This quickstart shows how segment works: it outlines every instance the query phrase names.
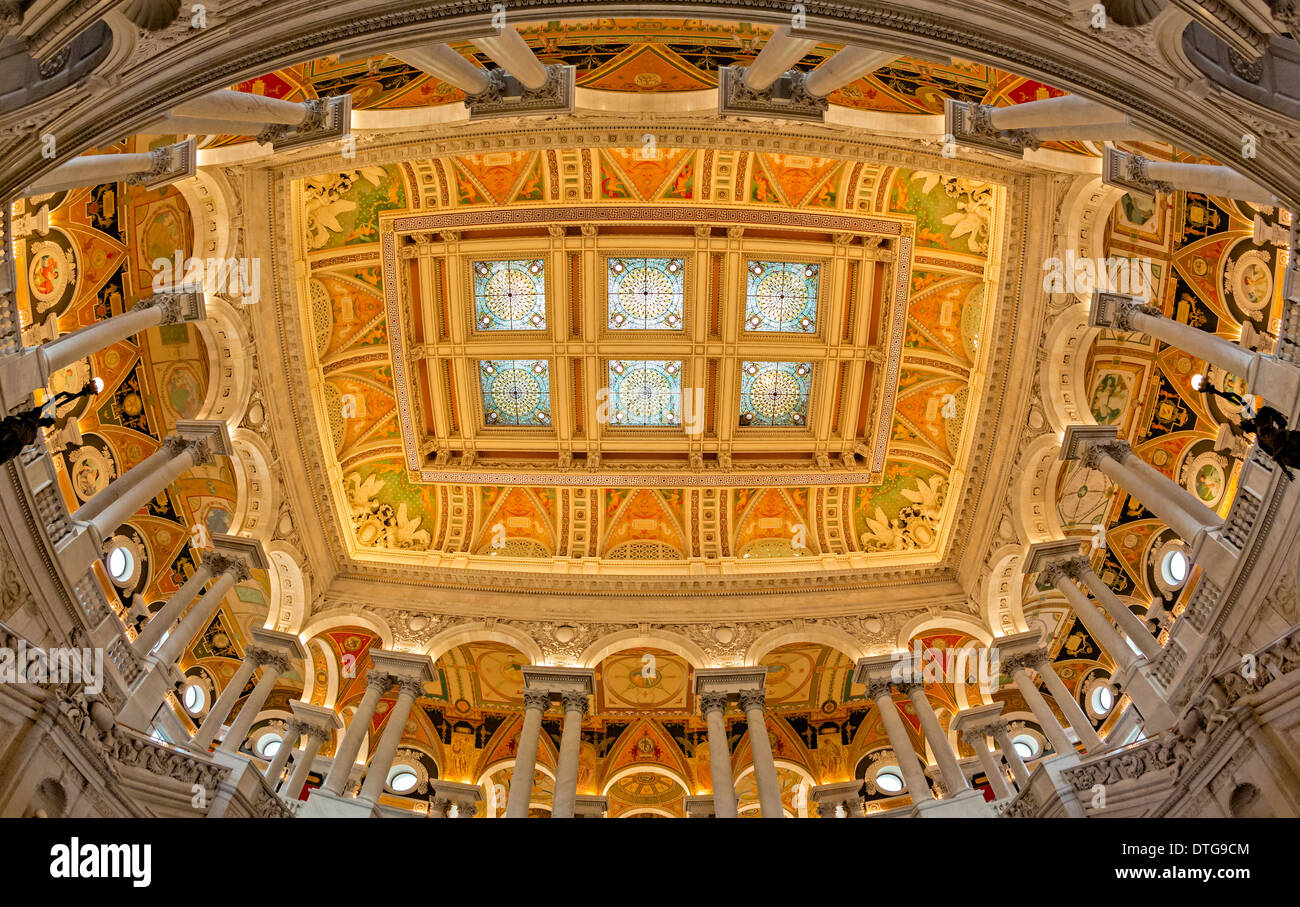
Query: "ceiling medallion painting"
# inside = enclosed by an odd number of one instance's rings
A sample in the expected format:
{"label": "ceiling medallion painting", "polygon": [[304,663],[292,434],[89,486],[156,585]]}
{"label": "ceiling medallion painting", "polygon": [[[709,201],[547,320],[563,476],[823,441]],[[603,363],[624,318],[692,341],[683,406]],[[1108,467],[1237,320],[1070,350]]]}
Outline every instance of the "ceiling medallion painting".
{"label": "ceiling medallion painting", "polygon": [[[995,321],[987,280],[1005,262],[1002,235],[1008,188],[995,181],[881,164],[847,142],[811,156],[747,150],[740,132],[702,147],[576,147],[548,141],[545,147],[441,153],[374,164],[328,178],[291,170],[285,209],[302,225],[293,253],[308,266],[302,314],[314,336],[328,450],[343,481],[335,494],[347,555],[363,562],[397,558],[431,566],[492,558],[492,570],[553,571],[575,557],[617,573],[636,559],[716,571],[722,563],[861,569],[867,556],[888,563],[936,563],[943,555],[969,465],[974,401],[982,395],[990,366],[979,341]],[[334,221],[320,215],[324,185]]]}

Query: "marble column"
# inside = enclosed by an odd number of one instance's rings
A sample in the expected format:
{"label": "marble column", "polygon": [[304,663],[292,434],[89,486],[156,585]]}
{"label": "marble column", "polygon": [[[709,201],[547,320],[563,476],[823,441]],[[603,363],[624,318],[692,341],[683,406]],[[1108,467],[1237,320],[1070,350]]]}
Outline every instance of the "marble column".
{"label": "marble column", "polygon": [[923,683],[903,683],[900,688],[911,700],[920,721],[923,733],[933,752],[940,769],[949,797],[970,789],[969,783],[959,765],[949,739],[940,725],[932,705],[927,698]]}
{"label": "marble column", "polygon": [[1065,95],[1059,97],[1043,99],[1000,107],[987,107],[988,124],[998,130],[1029,129],[1042,130],[1053,135],[1057,129],[1065,128],[1099,126],[1125,121],[1125,114],[1078,95]]}
{"label": "marble column", "polygon": [[1293,363],[1277,360],[1274,356],[1252,350],[1242,344],[1164,316],[1159,308],[1138,297],[1125,294],[1094,291],[1089,324],[1148,335],[1246,380],[1250,393],[1259,395],[1285,413],[1290,411],[1300,390],[1300,369]]}
{"label": "marble column", "polygon": [[822,63],[808,75],[805,86],[809,93],[817,97],[824,97],[836,90],[890,63],[898,56],[895,52],[876,50],[860,46],[846,46]]}
{"label": "marble column", "polygon": [[[172,595],[158,612],[153,614],[132,643],[132,647],[136,654],[142,656],[150,652],[199,594],[214,574],[229,567],[231,559],[222,557],[208,549],[204,554],[202,562],[188,580]],[[218,561],[213,561],[214,555]]]}
{"label": "marble column", "polygon": [[724,717],[728,696],[719,692],[701,693],[701,709],[706,720],[707,727],[714,811],[717,818],[734,818],[738,815],[735,795],[731,755],[727,739]]}
{"label": "marble column", "polygon": [[1135,154],[1108,147],[1103,160],[1103,171],[1106,183],[1149,193],[1159,191],[1170,193],[1179,190],[1225,197],[1270,207],[1279,206],[1279,200],[1270,192],[1231,168],[1221,165],[1163,161],[1145,158]]}
{"label": "marble column", "polygon": [[179,117],[188,117],[269,124],[273,123],[296,126],[306,121],[311,114],[311,108],[305,103],[287,101],[269,96],[225,89],[219,89],[171,108],[171,113]]}
{"label": "marble column", "polygon": [[527,89],[535,91],[543,87],[548,80],[548,69],[541,61],[515,29],[507,26],[501,29],[497,36],[472,39],[472,43],[522,84]]}
{"label": "marble column", "polygon": [[256,647],[251,647],[245,650],[245,655],[237,671],[226,684],[213,704],[191,740],[191,746],[200,750],[207,750],[216,737],[257,666],[252,653],[263,651]]}
{"label": "marble column", "polygon": [[868,695],[876,704],[879,711],[907,789],[915,805],[933,799],[928,781],[918,761],[917,756],[892,696],[892,686],[888,680],[872,680],[868,685]]}
{"label": "marble column", "polygon": [[765,689],[748,689],[739,691],[740,707],[747,719],[755,779],[759,798],[761,815],[766,818],[784,818],[784,811],[780,795],[780,787],[769,740],[765,716]]}
{"label": "marble column", "polygon": [[396,683],[395,678],[387,674],[371,670],[366,676],[366,691],[347,727],[344,737],[337,750],[323,787],[326,791],[337,796],[342,796],[357,755],[367,734],[377,705],[382,695]]}
{"label": "marble column", "polygon": [[1003,658],[1002,665],[1003,670],[1011,674],[1013,681],[1033,713],[1056,753],[1062,755],[1076,752],[1060,723],[1051,709],[1049,704],[1028,675],[1027,668],[1035,668],[1041,659],[1035,652]]}
{"label": "marble column", "polygon": [[550,692],[525,689],[523,695],[525,710],[523,724],[521,729],[505,814],[506,818],[527,818],[536,766],[543,714],[550,705]]}
{"label": "marble column", "polygon": [[306,783],[316,756],[320,748],[329,737],[331,732],[328,728],[320,727],[308,727],[306,731],[307,737],[307,742],[302,752],[296,755],[291,773],[286,785],[282,790],[287,798],[296,800]]}
{"label": "marble column", "polygon": [[1078,578],[1119,627],[1127,638],[1135,645],[1148,660],[1154,660],[1163,650],[1158,641],[1147,626],[1116,594],[1095,572],[1086,558],[1080,558],[1078,562],[1079,574]]}
{"label": "marble column", "polygon": [[291,753],[296,749],[300,737],[306,730],[306,726],[295,719],[291,719],[287,724],[285,733],[279,748],[268,765],[264,776],[273,790],[277,787]]}
{"label": "marble column", "polygon": [[587,693],[580,691],[566,691],[561,694],[564,716],[556,775],[555,791],[552,810],[552,818],[573,818],[580,754],[582,721],[588,706]]}
{"label": "marble column", "polygon": [[1149,465],[1133,452],[1127,442],[1114,439],[1103,441],[1088,441],[1079,458],[1087,468],[1097,469],[1139,501],[1190,545],[1200,533],[1222,527],[1224,520],[1184,488]]}
{"label": "marble column", "polygon": [[1104,748],[1104,744],[1073,694],[1069,690],[1058,674],[1049,659],[1046,649],[1041,649],[1034,653],[1036,660],[1032,665],[1043,680],[1063,713],[1088,753],[1094,753]]}
{"label": "marble column", "polygon": [[767,89],[817,45],[815,40],[793,37],[789,26],[782,26],[775,30],[755,60],[743,70],[743,79],[747,87],[755,91],[762,91]]}
{"label": "marble column", "polygon": [[105,154],[80,155],[69,160],[38,179],[23,190],[22,195],[27,197],[53,192],[119,182],[154,189],[195,174],[196,143],[191,139],[183,142],[141,153]]}
{"label": "marble column", "polygon": [[214,555],[212,567],[217,571],[215,581],[191,608],[156,650],[155,657],[160,664],[170,666],[178,661],[191,641],[204,630],[221,604],[226,593],[238,583],[250,579],[251,573],[246,562],[241,557],[218,561]]}
{"label": "marble column", "polygon": [[996,798],[1002,800],[1011,797],[1013,793],[998,761],[988,747],[985,730],[981,728],[964,731],[963,737],[976,753],[982,767]]}
{"label": "marble column", "polygon": [[461,54],[444,44],[433,44],[425,46],[401,49],[389,52],[397,59],[435,78],[454,86],[469,95],[481,94],[489,86],[489,79],[486,71],[471,62]]}
{"label": "marble column", "polygon": [[1064,595],[1090,635],[1122,670],[1128,670],[1139,657],[1127,644],[1123,636],[1093,602],[1079,585],[1077,581],[1081,574],[1081,557],[1051,562],[1043,569],[1043,577]]}
{"label": "marble column", "polygon": [[1008,727],[1006,721],[996,721],[987,726],[984,732],[993,737],[996,742],[1002,757],[1008,764],[1019,790],[1023,791],[1029,786],[1030,774],[1024,762],[1015,748],[1008,733]]}
{"label": "marble column", "polygon": [[364,782],[359,798],[374,802],[378,801],[387,783],[387,775],[392,766],[412,708],[423,689],[423,684],[419,679],[404,678],[397,681],[398,695],[395,705],[387,717],[382,735],[371,757]]}
{"label": "marble column", "polygon": [[232,723],[219,748],[223,752],[236,753],[244,743],[253,724],[270,695],[278,678],[292,667],[289,657],[283,653],[259,648],[251,653],[254,663],[262,666],[262,675]]}
{"label": "marble column", "polygon": [[61,336],[38,348],[52,374],[105,348],[152,327],[201,320],[205,313],[202,291],[181,290],[161,292],[137,302],[131,309]]}

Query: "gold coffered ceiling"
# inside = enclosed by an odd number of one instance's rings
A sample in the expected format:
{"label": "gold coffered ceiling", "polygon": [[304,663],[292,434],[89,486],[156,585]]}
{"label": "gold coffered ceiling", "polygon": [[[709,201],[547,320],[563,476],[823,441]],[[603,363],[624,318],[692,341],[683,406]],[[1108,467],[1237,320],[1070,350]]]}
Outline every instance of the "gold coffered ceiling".
{"label": "gold coffered ceiling", "polygon": [[[299,330],[311,369],[309,433],[318,437],[332,502],[343,551],[354,563],[516,573],[706,575],[922,567],[943,562],[985,464],[973,441],[984,404],[1006,364],[991,360],[984,340],[1006,325],[997,277],[1018,255],[1018,239],[1007,240],[1008,212],[1023,203],[1024,179],[1014,174],[937,172],[937,158],[910,158],[855,142],[783,139],[736,129],[676,130],[649,152],[632,131],[565,137],[519,129],[406,153],[394,148],[340,172],[306,162],[280,173],[278,216],[292,221],[298,304],[285,325]],[[643,406],[628,389],[665,394],[671,405]]]}

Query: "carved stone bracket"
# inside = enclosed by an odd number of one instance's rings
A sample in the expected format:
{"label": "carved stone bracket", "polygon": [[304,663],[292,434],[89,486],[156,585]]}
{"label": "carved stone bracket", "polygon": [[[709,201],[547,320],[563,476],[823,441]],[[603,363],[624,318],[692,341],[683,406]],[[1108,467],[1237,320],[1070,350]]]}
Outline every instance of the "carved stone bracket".
{"label": "carved stone bracket", "polygon": [[781,118],[822,122],[829,105],[826,98],[813,95],[806,88],[807,75],[799,70],[792,69],[781,76],[768,88],[760,91],[749,87],[743,79],[744,67],[731,66],[720,68],[719,99],[719,114],[724,115],[763,115]]}
{"label": "carved stone bracket", "polygon": [[482,119],[506,116],[572,113],[574,108],[575,86],[575,67],[563,64],[553,64],[547,67],[547,79],[541,87],[535,90],[528,89],[510,74],[498,68],[488,71],[489,85],[483,92],[467,97],[464,103],[469,110],[471,119]]}
{"label": "carved stone bracket", "polygon": [[1023,129],[1002,130],[997,128],[991,123],[992,106],[960,101],[950,98],[945,101],[945,134],[958,144],[1019,158],[1025,148],[1036,149],[1042,145],[1031,130]]}

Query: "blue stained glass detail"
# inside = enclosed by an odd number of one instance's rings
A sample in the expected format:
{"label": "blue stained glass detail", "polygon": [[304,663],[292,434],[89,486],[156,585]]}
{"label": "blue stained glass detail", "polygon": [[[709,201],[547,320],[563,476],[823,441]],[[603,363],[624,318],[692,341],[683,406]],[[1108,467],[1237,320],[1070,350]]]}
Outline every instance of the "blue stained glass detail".
{"label": "blue stained glass detail", "polygon": [[820,265],[751,260],[747,264],[747,288],[745,322],[745,332],[814,333],[816,326]]}
{"label": "blue stained glass detail", "polygon": [[541,330],[546,329],[545,265],[542,260],[513,260],[509,261],[477,261],[472,264],[476,328],[480,331]]}
{"label": "blue stained glass detail", "polygon": [[681,361],[641,361],[615,360],[609,362],[609,423],[614,426],[680,426],[682,422],[682,381],[683,365]]}
{"label": "blue stained glass detail", "polygon": [[483,360],[478,364],[485,426],[518,426],[547,427],[551,426],[549,375],[549,362],[542,360]]}
{"label": "blue stained glass detail", "polygon": [[744,361],[742,365],[740,426],[806,427],[808,418],[808,407],[813,365],[807,362]]}
{"label": "blue stained glass detail", "polygon": [[681,330],[683,326],[684,296],[684,260],[677,258],[610,258],[608,262],[608,324],[611,329],[650,330]]}

